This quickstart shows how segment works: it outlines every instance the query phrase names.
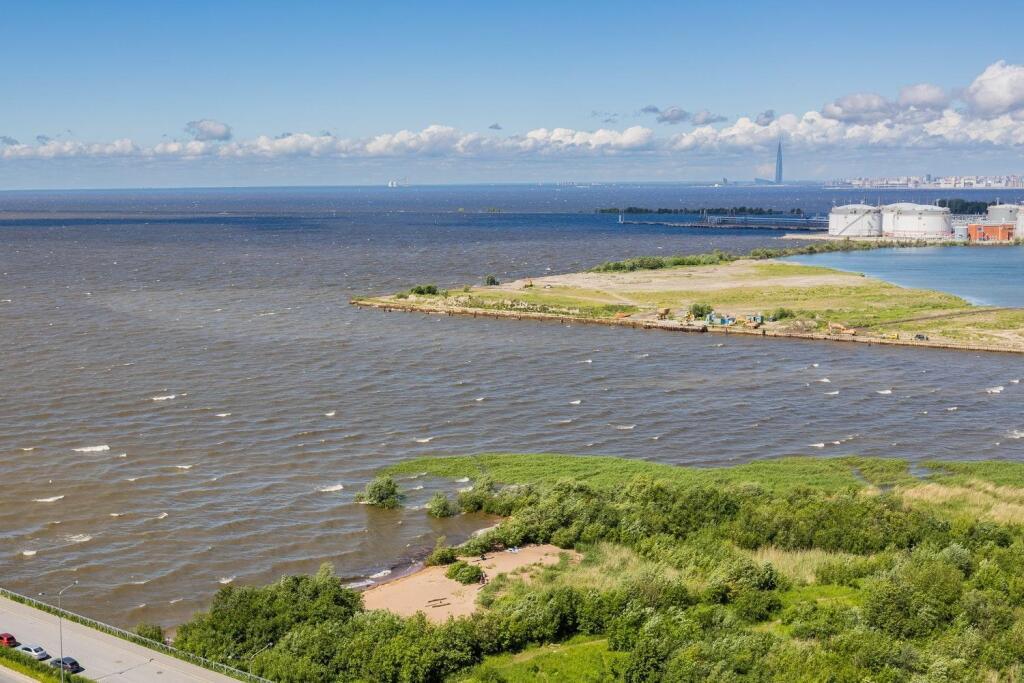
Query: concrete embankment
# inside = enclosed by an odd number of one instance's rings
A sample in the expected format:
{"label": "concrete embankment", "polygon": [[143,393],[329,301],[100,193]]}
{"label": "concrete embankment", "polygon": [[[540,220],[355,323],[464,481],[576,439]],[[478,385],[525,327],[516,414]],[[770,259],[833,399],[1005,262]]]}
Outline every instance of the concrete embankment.
{"label": "concrete embankment", "polygon": [[938,349],[1021,354],[1024,350],[986,345],[926,340],[899,339],[815,332],[802,332],[699,324],[690,324],[675,320],[616,318],[591,318],[527,311],[496,310],[404,302],[387,299],[357,298],[350,301],[352,305],[385,311],[416,312],[434,315],[440,315],[557,322],[563,324],[581,324],[614,326],[650,330],[782,338]]}

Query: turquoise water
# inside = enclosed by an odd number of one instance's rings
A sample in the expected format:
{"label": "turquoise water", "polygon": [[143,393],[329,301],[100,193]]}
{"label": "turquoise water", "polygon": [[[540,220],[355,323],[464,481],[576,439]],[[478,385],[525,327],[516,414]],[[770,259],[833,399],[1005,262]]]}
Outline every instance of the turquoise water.
{"label": "turquoise water", "polygon": [[1024,307],[1024,246],[1001,247],[938,247],[883,249],[870,251],[833,253],[793,257],[788,260],[804,264],[820,266],[861,273],[907,287],[932,289],[955,294],[975,304],[1011,307]]}

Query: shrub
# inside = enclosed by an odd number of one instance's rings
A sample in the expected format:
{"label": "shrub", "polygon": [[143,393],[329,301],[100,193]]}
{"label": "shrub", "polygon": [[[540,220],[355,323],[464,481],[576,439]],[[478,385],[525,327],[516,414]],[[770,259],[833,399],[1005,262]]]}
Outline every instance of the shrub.
{"label": "shrub", "polygon": [[500,284],[499,280],[493,275],[488,275],[485,279],[484,286],[496,286]]}
{"label": "shrub", "polygon": [[399,493],[397,485],[391,477],[387,475],[381,475],[368,483],[363,493],[357,496],[357,500],[373,505],[387,509],[391,509],[399,507],[401,503],[401,497]]}
{"label": "shrub", "polygon": [[710,304],[704,303],[693,303],[689,309],[690,314],[695,318],[704,318],[713,312],[713,308]]}
{"label": "shrub", "polygon": [[439,291],[436,285],[430,284],[426,285],[416,285],[410,289],[410,293],[416,295],[437,295]]}
{"label": "shrub", "polygon": [[135,634],[143,638],[160,643],[164,643],[165,639],[163,631],[160,625],[148,623],[143,623],[136,626],[134,630]]}
{"label": "shrub", "polygon": [[782,320],[795,317],[795,312],[790,309],[782,307],[779,307],[770,313],[768,317],[772,320]]}
{"label": "shrub", "polygon": [[434,549],[426,558],[425,563],[428,566],[441,565],[449,565],[456,561],[457,557],[457,553],[455,549],[446,544],[446,537],[442,536],[437,539]]}
{"label": "shrub", "polygon": [[465,561],[459,560],[450,565],[445,574],[447,578],[455,580],[463,584],[479,583],[484,578],[484,571],[477,565],[469,564]]}
{"label": "shrub", "polygon": [[429,515],[436,518],[444,518],[454,516],[458,511],[456,506],[448,499],[447,495],[442,492],[436,492],[427,504],[427,510]]}

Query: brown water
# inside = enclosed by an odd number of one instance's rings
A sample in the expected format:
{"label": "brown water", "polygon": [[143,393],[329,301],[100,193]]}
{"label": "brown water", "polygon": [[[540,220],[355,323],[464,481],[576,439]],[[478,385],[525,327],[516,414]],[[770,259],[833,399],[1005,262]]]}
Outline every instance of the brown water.
{"label": "brown water", "polygon": [[346,303],[351,295],[392,291],[429,280],[448,287],[496,273],[500,278],[577,270],[609,258],[777,244],[774,233],[682,231],[652,226],[620,228],[612,216],[536,213],[477,215],[384,209],[344,213],[344,194],[331,210],[291,195],[247,218],[161,219],[157,199],[144,195],[124,204],[152,213],[147,218],[10,222],[0,229],[0,344],[0,585],[25,593],[51,592],[77,578],[65,601],[70,608],[123,626],[145,621],[178,622],[204,606],[223,583],[261,583],[331,561],[339,574],[356,583],[421,555],[441,533],[460,539],[484,521],[466,517],[437,522],[418,509],[437,488],[452,491],[467,484],[407,479],[408,507],[390,513],[355,504],[352,497],[380,467],[416,455],[493,451],[601,453],[683,464],[726,464],[785,454],[832,455],[855,453],[920,458],[1024,458],[1024,390],[1020,357],[675,334],[583,326],[422,316],[357,310]]}

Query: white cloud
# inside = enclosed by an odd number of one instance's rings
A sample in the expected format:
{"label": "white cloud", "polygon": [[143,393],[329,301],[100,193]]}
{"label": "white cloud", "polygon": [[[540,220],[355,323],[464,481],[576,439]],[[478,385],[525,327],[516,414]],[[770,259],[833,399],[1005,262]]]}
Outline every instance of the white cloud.
{"label": "white cloud", "polygon": [[1024,66],[1009,64],[1001,60],[988,66],[968,87],[964,94],[964,98],[973,111],[983,116],[997,116],[1024,108]]}
{"label": "white cloud", "polygon": [[926,83],[919,83],[902,88],[898,98],[898,104],[903,107],[914,107],[920,109],[943,109],[949,104],[950,98],[944,89],[937,85]]}
{"label": "white cloud", "polygon": [[226,141],[231,139],[232,135],[231,127],[224,123],[210,119],[199,119],[187,123],[184,130],[191,135],[198,141]]}
{"label": "white cloud", "polygon": [[[263,135],[247,139],[233,139],[228,125],[206,119],[187,124],[193,139],[145,146],[126,138],[105,142],[80,142],[65,137],[41,139],[30,145],[5,137],[0,145],[0,159],[134,158],[155,160],[328,158],[333,159],[379,159],[402,158],[488,160],[574,159],[628,156],[680,159],[721,154],[734,155],[771,150],[780,136],[793,151],[844,151],[854,154],[870,149],[1024,149],[1024,67],[1000,62],[989,66],[963,91],[949,90],[927,83],[908,85],[893,100],[876,93],[857,93],[834,100],[819,111],[777,114],[773,109],[727,122],[705,109],[692,114],[676,108],[645,107],[641,112],[664,118],[684,119],[695,127],[671,136],[659,136],[648,126],[606,127],[589,130],[564,127],[540,128],[517,134],[491,128],[483,132],[469,132],[436,123],[419,130],[401,130],[360,138],[341,137],[328,132]],[[967,107],[955,107],[954,91]]]}

